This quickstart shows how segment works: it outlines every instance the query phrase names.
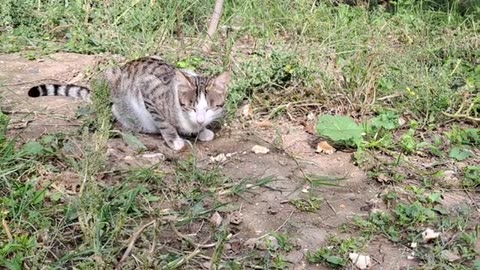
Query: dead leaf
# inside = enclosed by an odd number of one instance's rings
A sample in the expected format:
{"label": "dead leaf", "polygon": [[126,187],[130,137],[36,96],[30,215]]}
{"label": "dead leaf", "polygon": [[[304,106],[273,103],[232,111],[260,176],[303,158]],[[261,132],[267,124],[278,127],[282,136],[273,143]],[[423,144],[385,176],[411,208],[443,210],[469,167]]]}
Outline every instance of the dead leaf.
{"label": "dead leaf", "polygon": [[220,226],[223,220],[223,219],[219,213],[217,212],[215,212],[210,218],[210,222],[216,227]]}
{"label": "dead leaf", "polygon": [[377,182],[382,183],[390,183],[391,181],[391,180],[387,175],[380,173],[382,174],[379,174],[376,178]]}
{"label": "dead leaf", "polygon": [[316,151],[314,152],[319,153],[332,154],[337,150],[329,144],[328,143],[327,141],[320,141],[317,145]]}
{"label": "dead leaf", "polygon": [[260,121],[256,123],[256,126],[262,128],[269,128],[273,126],[273,123],[272,122],[268,120],[263,120],[265,121]]}
{"label": "dead leaf", "polygon": [[371,264],[371,260],[369,256],[357,254],[358,253],[350,253],[349,256],[350,260],[354,263],[357,268],[362,269],[367,269]]}
{"label": "dead leaf", "polygon": [[226,155],[223,153],[220,154],[214,157],[210,157],[210,161],[213,163],[222,163],[226,161],[227,159]]}
{"label": "dead leaf", "polygon": [[238,211],[234,211],[236,212],[232,212],[229,216],[229,220],[231,224],[238,225],[243,222],[243,215]]}
{"label": "dead leaf", "polygon": [[253,146],[251,150],[256,154],[267,154],[270,150],[267,148],[263,146],[258,145],[254,145],[256,146]]}

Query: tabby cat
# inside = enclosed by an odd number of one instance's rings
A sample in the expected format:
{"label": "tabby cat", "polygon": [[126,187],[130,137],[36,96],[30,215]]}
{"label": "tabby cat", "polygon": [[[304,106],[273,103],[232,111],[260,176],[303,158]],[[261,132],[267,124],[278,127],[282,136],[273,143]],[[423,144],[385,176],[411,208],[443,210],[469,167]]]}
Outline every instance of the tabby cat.
{"label": "tabby cat", "polygon": [[[178,151],[184,147],[185,142],[179,135],[193,135],[198,134],[199,141],[211,141],[214,137],[214,133],[206,127],[222,115],[224,107],[230,75],[226,72],[214,77],[201,76],[189,71],[179,70],[157,57],[148,57],[131,61],[123,66],[114,68],[106,71],[103,76],[111,91],[113,115],[124,127],[130,130],[145,133],[160,133],[169,147]],[[90,101],[90,89],[76,85],[43,84],[31,88],[28,92],[29,97],[52,96],[67,96]]]}

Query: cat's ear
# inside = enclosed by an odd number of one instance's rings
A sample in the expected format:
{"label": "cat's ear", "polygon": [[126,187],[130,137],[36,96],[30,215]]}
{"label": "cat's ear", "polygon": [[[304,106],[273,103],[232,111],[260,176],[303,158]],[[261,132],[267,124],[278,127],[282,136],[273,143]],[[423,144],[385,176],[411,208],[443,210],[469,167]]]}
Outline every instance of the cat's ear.
{"label": "cat's ear", "polygon": [[178,70],[176,70],[175,73],[176,77],[177,85],[179,88],[179,90],[185,91],[189,91],[194,89],[193,84],[194,86],[194,84],[191,77],[190,79],[190,76],[186,75],[182,72]]}
{"label": "cat's ear", "polygon": [[230,81],[230,73],[228,72],[223,72],[223,73],[217,76],[214,80],[214,86],[217,92],[222,93],[226,93],[228,85]]}

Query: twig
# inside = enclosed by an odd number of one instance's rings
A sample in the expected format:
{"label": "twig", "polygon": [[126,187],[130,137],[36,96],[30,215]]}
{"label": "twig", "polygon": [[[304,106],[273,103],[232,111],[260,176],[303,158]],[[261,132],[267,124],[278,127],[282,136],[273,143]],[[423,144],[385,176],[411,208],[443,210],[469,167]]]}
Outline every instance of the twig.
{"label": "twig", "polygon": [[328,200],[325,200],[327,204],[334,213],[336,215],[337,215],[337,211],[335,209],[330,203]]}
{"label": "twig", "polygon": [[181,266],[187,262],[200,253],[200,251],[201,250],[197,249],[188,255],[176,260],[172,262],[171,262],[161,269],[175,269]]}
{"label": "twig", "polygon": [[208,38],[202,49],[203,53],[209,53],[211,50],[211,41],[215,32],[217,29],[220,18],[221,17],[223,8],[224,0],[216,0],[213,14],[212,15],[207,33],[207,38]]}
{"label": "twig", "polygon": [[170,222],[170,226],[172,230],[178,237],[183,239],[187,241],[189,243],[197,248],[208,248],[215,247],[217,243],[204,244],[200,244],[196,243],[190,238],[187,236],[180,233],[175,226],[176,225],[172,222]]}
{"label": "twig", "polygon": [[462,118],[470,120],[476,122],[480,122],[480,118],[476,118],[468,115],[466,114],[452,114],[444,112],[442,112],[444,115],[452,118]]}
{"label": "twig", "polygon": [[148,223],[142,226],[138,231],[134,233],[127,248],[119,262],[117,264],[115,268],[116,270],[120,270],[122,267],[123,262],[127,259],[131,252],[135,244],[135,243],[143,231],[148,227],[156,223],[156,220],[153,220]]}
{"label": "twig", "polygon": [[2,225],[4,230],[6,234],[8,239],[11,241],[13,240],[13,237],[10,230],[8,225],[5,219],[6,218],[2,218]]}

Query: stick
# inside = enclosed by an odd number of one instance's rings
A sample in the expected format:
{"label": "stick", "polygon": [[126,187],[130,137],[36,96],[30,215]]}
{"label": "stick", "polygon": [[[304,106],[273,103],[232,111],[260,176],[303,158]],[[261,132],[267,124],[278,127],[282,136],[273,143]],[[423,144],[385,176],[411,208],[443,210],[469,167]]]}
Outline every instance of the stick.
{"label": "stick", "polygon": [[6,222],[5,218],[2,218],[2,225],[5,232],[9,241],[12,241],[13,239],[13,237],[9,228],[7,221]]}
{"label": "stick", "polygon": [[123,262],[127,259],[131,252],[133,248],[136,241],[144,230],[148,227],[156,223],[156,220],[153,220],[148,223],[142,226],[138,231],[134,233],[127,248],[119,262],[117,264],[115,268],[115,270],[120,270],[122,267]]}
{"label": "stick", "polygon": [[173,232],[180,238],[185,240],[198,249],[199,248],[208,248],[215,247],[217,243],[204,244],[200,244],[196,243],[190,238],[188,236],[184,235],[178,231],[173,222],[170,222],[170,225]]}
{"label": "stick", "polygon": [[211,41],[215,32],[216,32],[220,18],[221,18],[223,8],[224,0],[216,0],[213,14],[212,15],[207,33],[207,37],[208,39],[201,50],[205,53],[210,53],[211,49]]}

